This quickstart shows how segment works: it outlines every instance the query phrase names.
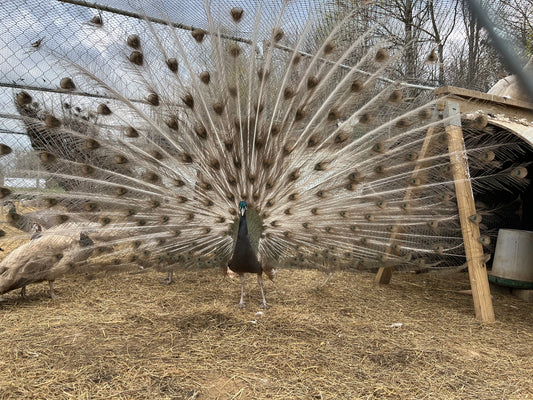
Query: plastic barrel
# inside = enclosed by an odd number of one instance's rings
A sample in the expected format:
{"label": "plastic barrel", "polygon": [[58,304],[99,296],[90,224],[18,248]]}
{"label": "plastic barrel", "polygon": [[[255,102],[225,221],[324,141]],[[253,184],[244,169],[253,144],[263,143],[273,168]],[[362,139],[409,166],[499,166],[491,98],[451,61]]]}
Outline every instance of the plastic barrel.
{"label": "plastic barrel", "polygon": [[491,275],[494,278],[490,280],[502,284],[506,284],[509,286],[517,286],[519,282],[528,283],[533,283],[533,232],[524,230],[506,229],[499,229]]}

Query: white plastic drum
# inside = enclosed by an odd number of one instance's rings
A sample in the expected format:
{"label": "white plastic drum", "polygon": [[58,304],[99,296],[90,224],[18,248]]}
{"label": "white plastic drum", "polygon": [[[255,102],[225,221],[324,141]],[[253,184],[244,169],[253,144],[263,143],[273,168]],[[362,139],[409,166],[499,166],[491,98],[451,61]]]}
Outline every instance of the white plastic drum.
{"label": "white plastic drum", "polygon": [[526,282],[533,282],[533,232],[524,230],[506,229],[500,229],[498,235],[491,275],[501,278]]}

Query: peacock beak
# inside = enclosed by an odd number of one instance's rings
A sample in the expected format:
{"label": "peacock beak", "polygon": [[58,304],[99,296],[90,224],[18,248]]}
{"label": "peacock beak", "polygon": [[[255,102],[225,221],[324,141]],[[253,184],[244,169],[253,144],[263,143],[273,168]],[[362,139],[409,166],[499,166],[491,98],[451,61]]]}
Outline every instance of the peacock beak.
{"label": "peacock beak", "polygon": [[240,201],[239,204],[239,209],[241,213],[241,216],[244,216],[247,208],[247,205],[245,201]]}

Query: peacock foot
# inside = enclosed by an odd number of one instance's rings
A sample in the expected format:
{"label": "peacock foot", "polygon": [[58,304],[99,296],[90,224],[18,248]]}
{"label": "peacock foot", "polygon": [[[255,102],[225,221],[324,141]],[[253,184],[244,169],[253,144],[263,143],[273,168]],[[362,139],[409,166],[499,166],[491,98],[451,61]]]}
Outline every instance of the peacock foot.
{"label": "peacock foot", "polygon": [[49,293],[50,297],[52,300],[56,299],[56,296],[54,290],[54,281],[48,281],[49,285]]}
{"label": "peacock foot", "polygon": [[238,303],[239,310],[240,309],[246,308],[246,304],[245,302],[242,302]]}
{"label": "peacock foot", "polygon": [[262,302],[260,306],[260,308],[264,309],[266,310],[269,306],[266,302]]}
{"label": "peacock foot", "polygon": [[173,283],[173,272],[168,272],[166,278],[165,277],[162,281],[163,284],[169,285]]}

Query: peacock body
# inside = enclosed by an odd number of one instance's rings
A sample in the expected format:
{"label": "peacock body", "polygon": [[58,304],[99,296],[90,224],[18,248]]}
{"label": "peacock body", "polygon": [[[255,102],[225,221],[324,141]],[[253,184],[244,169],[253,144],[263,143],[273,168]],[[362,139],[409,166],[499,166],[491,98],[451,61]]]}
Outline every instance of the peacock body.
{"label": "peacock body", "polygon": [[[65,66],[71,73],[56,84],[64,91],[63,104],[35,107],[33,96],[23,90],[15,94],[15,103],[31,139],[37,166],[51,188],[18,192],[12,188],[1,188],[2,200],[28,199],[32,207],[53,218],[52,228],[43,231],[46,240],[61,242],[70,237],[73,243],[53,252],[64,267],[62,273],[102,269],[157,268],[167,273],[180,268],[219,267],[239,273],[273,274],[276,268],[291,266],[331,269],[463,264],[464,250],[456,203],[451,158],[465,159],[479,166],[471,179],[476,188],[523,184],[525,172],[514,164],[498,170],[490,164],[521,150],[515,139],[503,142],[494,138],[472,141],[465,152],[450,153],[444,127],[452,118],[442,113],[441,100],[386,77],[401,67],[402,51],[385,39],[374,40],[372,27],[351,36],[357,12],[331,25],[312,18],[298,33],[283,24],[291,2],[284,2],[266,30],[260,8],[251,14],[238,7],[224,11],[206,6],[206,29],[179,30],[170,23],[158,24],[146,17],[141,29],[121,35],[108,29],[103,19],[82,28],[100,38],[95,58],[79,57],[48,47],[45,39],[35,50]],[[97,88],[106,100],[75,106],[79,94]],[[106,251],[79,251],[80,231],[95,241],[86,249],[96,249],[105,244]],[[7,273],[0,273],[0,293],[14,288]],[[230,32],[250,30],[250,38],[236,40]],[[34,168],[19,171],[20,176],[35,177]],[[10,235],[4,237],[2,248],[9,248]],[[2,144],[2,155],[10,152],[9,146]],[[37,259],[39,251],[25,253]],[[34,272],[25,272],[28,283]],[[40,237],[31,247],[39,249]],[[317,29],[325,32],[320,39]]]}

